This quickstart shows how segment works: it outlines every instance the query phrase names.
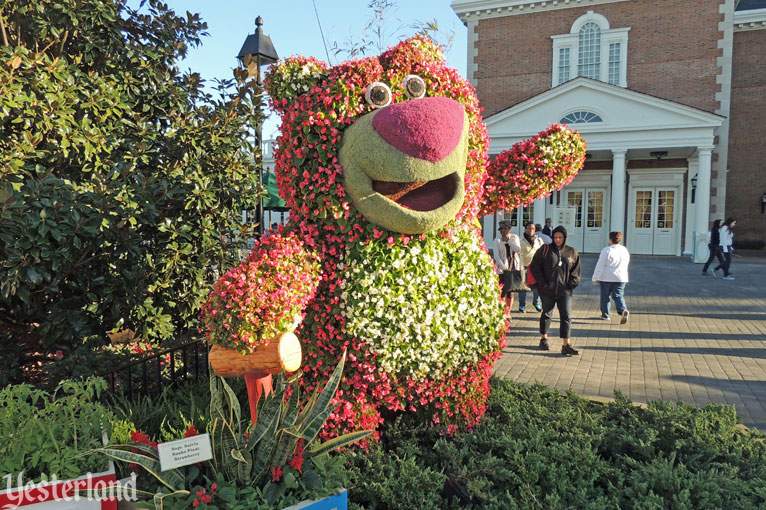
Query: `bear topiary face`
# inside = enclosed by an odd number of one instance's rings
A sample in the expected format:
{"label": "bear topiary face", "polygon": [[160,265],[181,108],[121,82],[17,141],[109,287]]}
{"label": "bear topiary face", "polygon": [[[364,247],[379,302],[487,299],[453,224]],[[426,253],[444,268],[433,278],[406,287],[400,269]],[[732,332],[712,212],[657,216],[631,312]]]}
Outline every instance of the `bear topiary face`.
{"label": "bear topiary face", "polygon": [[[462,206],[465,196],[464,182],[468,143],[468,119],[461,104],[451,99],[442,97],[422,97],[388,106],[363,116],[353,125],[346,130],[340,152],[340,162],[344,170],[346,188],[354,204],[368,220],[391,231],[412,234],[421,234],[441,227],[454,218]],[[371,87],[384,88],[379,82]]]}
{"label": "bear topiary face", "polygon": [[343,232],[352,223],[362,226],[375,225],[395,233],[420,234],[440,229],[456,218],[476,219],[486,160],[486,130],[480,121],[478,105],[472,89],[456,72],[446,66],[439,48],[431,40],[415,37],[378,56],[345,63],[329,69],[322,63],[310,58],[292,57],[275,66],[266,77],[265,84],[272,98],[272,106],[281,113],[283,121],[277,156],[277,184],[292,213],[314,222],[334,224]]}

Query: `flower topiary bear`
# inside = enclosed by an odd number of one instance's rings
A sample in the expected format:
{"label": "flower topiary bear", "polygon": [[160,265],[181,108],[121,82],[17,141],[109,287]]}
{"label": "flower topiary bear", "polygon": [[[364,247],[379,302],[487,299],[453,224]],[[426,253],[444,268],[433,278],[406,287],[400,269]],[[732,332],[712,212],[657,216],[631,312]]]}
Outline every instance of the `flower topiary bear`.
{"label": "flower topiary bear", "polygon": [[277,333],[295,329],[305,352],[303,383],[312,388],[327,378],[345,348],[349,352],[345,377],[324,434],[331,435],[354,429],[375,429],[393,411],[420,412],[449,432],[474,425],[485,411],[491,372],[504,344],[505,327],[494,266],[483,243],[478,217],[528,203],[569,182],[584,163],[585,145],[577,133],[557,123],[533,139],[516,145],[488,163],[488,140],[473,87],[446,64],[439,47],[429,39],[416,36],[377,56],[329,66],[312,58],[292,57],[274,64],[264,80],[273,107],[283,118],[275,153],[277,186],[290,211],[289,224],[259,241],[248,260],[227,273],[217,284],[202,312],[210,341],[248,354]]}

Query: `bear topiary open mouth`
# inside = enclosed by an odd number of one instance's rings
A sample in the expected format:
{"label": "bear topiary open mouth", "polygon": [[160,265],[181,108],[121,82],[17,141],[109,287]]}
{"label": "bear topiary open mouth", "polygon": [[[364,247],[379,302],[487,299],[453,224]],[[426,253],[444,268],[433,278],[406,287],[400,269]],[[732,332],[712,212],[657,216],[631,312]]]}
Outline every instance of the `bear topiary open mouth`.
{"label": "bear topiary open mouth", "polygon": [[454,172],[441,178],[427,181],[399,182],[372,180],[372,189],[405,208],[416,211],[432,211],[446,204],[454,198],[457,188],[458,173]]}

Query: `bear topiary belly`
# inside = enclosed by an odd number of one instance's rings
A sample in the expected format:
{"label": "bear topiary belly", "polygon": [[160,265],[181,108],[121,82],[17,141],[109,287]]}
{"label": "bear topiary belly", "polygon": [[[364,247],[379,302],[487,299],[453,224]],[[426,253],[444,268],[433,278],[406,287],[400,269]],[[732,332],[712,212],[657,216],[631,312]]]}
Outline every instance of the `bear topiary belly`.
{"label": "bear topiary belly", "polygon": [[474,365],[487,354],[498,349],[498,331],[503,327],[498,285],[492,262],[473,233],[457,230],[451,238],[432,234],[422,239],[416,237],[405,244],[381,238],[364,245],[351,246],[339,268],[341,313],[345,319],[345,335],[364,343],[365,349],[374,356],[366,361],[395,379],[416,381],[440,379],[468,365]]}

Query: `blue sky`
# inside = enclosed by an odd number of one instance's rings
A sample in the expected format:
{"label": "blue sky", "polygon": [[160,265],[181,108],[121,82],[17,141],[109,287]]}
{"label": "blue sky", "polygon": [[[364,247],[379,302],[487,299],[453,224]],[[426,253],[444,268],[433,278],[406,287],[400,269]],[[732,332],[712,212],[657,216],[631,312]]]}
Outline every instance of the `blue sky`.
{"label": "blue sky", "polygon": [[[238,0],[165,0],[169,7],[181,15],[187,11],[199,13],[208,25],[209,36],[204,38],[201,46],[190,51],[188,57],[181,65],[182,70],[190,69],[201,74],[204,79],[211,81],[215,78],[230,78],[232,69],[236,66],[236,55],[248,34],[255,32],[255,19],[259,14],[264,20],[263,31],[269,35],[280,57],[299,54],[327,60],[312,0],[270,0],[265,2]],[[450,7],[450,0],[399,0],[386,19],[387,45],[395,44],[401,37],[415,33],[412,24],[436,19],[441,31],[455,31],[454,42],[446,55],[449,63],[465,76],[466,64],[466,29]],[[359,41],[363,30],[374,13],[368,8],[368,0],[315,0],[319,17],[329,50],[335,40],[341,45],[350,38]],[[268,138],[276,132],[277,120],[273,114],[264,126],[264,137]],[[137,7],[139,0],[130,0],[129,5]],[[330,52],[333,65],[339,59]],[[377,50],[371,50],[370,54],[377,54]]]}

